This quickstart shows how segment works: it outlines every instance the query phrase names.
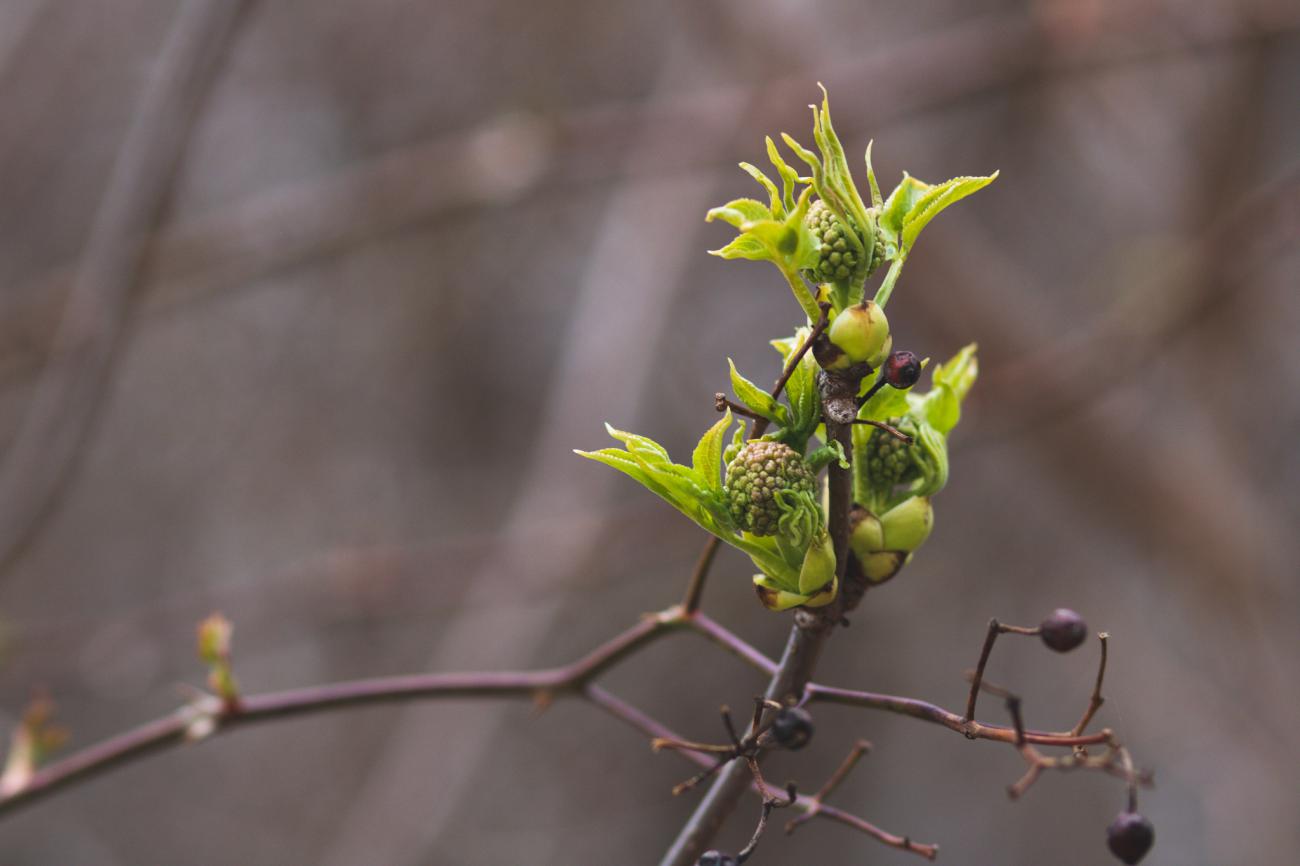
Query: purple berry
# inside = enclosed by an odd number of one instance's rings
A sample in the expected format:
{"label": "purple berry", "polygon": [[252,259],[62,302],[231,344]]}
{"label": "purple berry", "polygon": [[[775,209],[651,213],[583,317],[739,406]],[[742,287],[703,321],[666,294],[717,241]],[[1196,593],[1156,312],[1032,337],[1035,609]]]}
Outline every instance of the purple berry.
{"label": "purple berry", "polygon": [[1125,811],[1119,814],[1107,829],[1107,844],[1112,853],[1122,862],[1131,866],[1138,863],[1150,850],[1154,841],[1154,830],[1152,824],[1144,817],[1134,812]]}
{"label": "purple berry", "polygon": [[912,351],[900,350],[889,355],[882,368],[882,374],[885,381],[891,386],[897,389],[906,389],[914,385],[919,379],[922,369],[921,362]]}
{"label": "purple berry", "polygon": [[781,747],[791,750],[801,749],[811,741],[814,731],[812,715],[800,708],[788,707],[778,711],[771,727],[772,736]]}
{"label": "purple berry", "polygon": [[1040,624],[1041,638],[1046,645],[1057,652],[1068,652],[1079,646],[1087,638],[1087,626],[1081,616],[1072,610],[1062,608],[1056,610]]}

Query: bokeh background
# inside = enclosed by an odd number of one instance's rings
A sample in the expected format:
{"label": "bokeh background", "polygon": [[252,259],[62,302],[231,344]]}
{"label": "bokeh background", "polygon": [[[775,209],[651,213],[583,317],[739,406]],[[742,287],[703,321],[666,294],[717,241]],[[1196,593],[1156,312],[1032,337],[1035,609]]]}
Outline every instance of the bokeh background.
{"label": "bokeh background", "polygon": [[[1289,2],[826,2],[710,0],[661,3],[149,0],[4,0],[0,17],[0,725],[8,732],[35,686],[49,689],[78,746],[171,710],[204,675],[193,651],[195,622],[215,609],[234,620],[237,676],[254,692],[381,673],[557,665],[680,596],[702,533],[628,480],[569,452],[604,445],[603,421],[648,433],[682,455],[710,422],[729,358],[760,382],[779,372],[767,339],[789,333],[798,311],[773,268],[706,256],[731,230],[702,221],[707,207],[758,191],[734,163],[763,162],[762,135],[786,130],[807,141],[817,80],[829,87],[837,127],[852,154],[874,137],[876,168],[890,185],[904,169],[926,180],[1002,170],[995,185],[941,216],[919,244],[889,311],[899,345],[940,358],[977,339],[984,371],[954,442],[953,472],[924,555],[868,601],[828,651],[819,681],[917,695],[957,709],[988,617],[1029,624],[1065,604],[1114,637],[1102,724],[1116,726],[1159,783],[1141,802],[1158,831],[1151,865],[1289,862],[1300,845],[1297,551],[1300,409],[1300,8]],[[696,802],[668,794],[689,768],[586,705],[458,702],[355,710],[259,727],[131,765],[0,822],[6,864],[653,864]],[[941,844],[943,864],[1107,863],[1102,831],[1123,803],[1122,785],[1096,775],[1048,775],[1018,804],[1002,793],[1023,767],[1014,750],[890,716],[826,708],[813,747],[771,771],[814,789],[860,735],[877,746],[834,801],[896,832]],[[738,663],[686,635],[663,642],[605,678],[606,686],[693,738],[719,737],[718,704],[744,705],[761,683]],[[989,674],[1024,693],[1030,725],[1072,725],[1092,682],[1096,646],[1062,657],[1014,638],[998,646]],[[706,610],[775,655],[788,626],[754,602],[746,560],[724,551],[705,597]],[[754,863],[915,863],[837,825],[814,824],[790,839],[771,833]],[[723,840],[737,848],[753,827],[748,806]]]}

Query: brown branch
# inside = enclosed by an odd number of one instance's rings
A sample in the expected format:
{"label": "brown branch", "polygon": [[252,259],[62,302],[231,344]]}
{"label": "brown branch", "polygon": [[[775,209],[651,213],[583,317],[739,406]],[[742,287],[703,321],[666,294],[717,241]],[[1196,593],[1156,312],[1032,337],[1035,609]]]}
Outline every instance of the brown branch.
{"label": "brown branch", "polygon": [[1104,702],[1101,692],[1105,674],[1108,654],[1108,633],[1102,632],[1098,634],[1101,649],[1099,665],[1094,687],[1088,705],[1079,721],[1073,730],[1074,735],[1082,734]]}
{"label": "brown branch", "polygon": [[994,617],[989,622],[986,636],[977,665],[971,678],[971,687],[966,708],[965,719],[973,719],[978,695],[981,689],[981,685],[985,668],[995,642],[999,634],[1010,633],[1025,635],[1038,635],[1042,629],[1035,627],[1021,627],[1002,624]]}

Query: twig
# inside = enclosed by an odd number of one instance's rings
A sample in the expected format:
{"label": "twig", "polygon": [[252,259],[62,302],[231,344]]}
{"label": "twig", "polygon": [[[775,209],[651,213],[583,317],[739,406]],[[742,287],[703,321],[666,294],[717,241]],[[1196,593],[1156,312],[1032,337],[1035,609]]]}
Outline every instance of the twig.
{"label": "twig", "polygon": [[1094,687],[1088,705],[1079,721],[1073,730],[1074,735],[1082,734],[1104,702],[1101,692],[1106,669],[1108,650],[1108,633],[1102,632],[1097,635],[1101,646],[1099,665]]}
{"label": "twig", "polygon": [[886,422],[868,419],[857,418],[853,420],[854,424],[871,426],[881,430],[887,433],[891,436],[907,445],[913,444],[913,437],[904,433]]}
{"label": "twig", "polygon": [[839,786],[852,770],[863,755],[869,752],[872,747],[869,741],[859,739],[844,760],[824,785],[810,798],[811,805],[807,812],[788,822],[785,827],[785,833],[789,835],[793,833],[797,827],[815,817],[821,809],[823,800]]}
{"label": "twig", "polygon": [[993,617],[989,622],[987,633],[978,662],[971,680],[971,687],[967,703],[965,718],[969,720],[974,718],[976,704],[985,668],[993,646],[999,634],[1006,633],[1011,633],[1023,635],[1038,635],[1042,629],[1035,627],[1023,627],[1000,624],[997,619]]}

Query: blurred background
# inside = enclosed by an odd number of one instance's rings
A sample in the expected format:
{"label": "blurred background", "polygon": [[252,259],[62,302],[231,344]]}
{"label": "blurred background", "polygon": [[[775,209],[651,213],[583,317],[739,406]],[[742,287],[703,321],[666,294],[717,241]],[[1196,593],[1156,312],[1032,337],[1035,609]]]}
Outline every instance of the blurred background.
{"label": "blurred background", "polygon": [[[1140,802],[1158,832],[1151,865],[1288,862],[1300,844],[1297,541],[1300,411],[1300,9],[1293,2],[797,2],[308,2],[3,0],[0,22],[0,726],[7,734],[36,686],[48,689],[77,747],[171,710],[205,675],[194,653],[194,624],[215,609],[234,620],[236,672],[249,692],[406,671],[532,667],[566,662],[682,593],[703,534],[628,479],[570,453],[607,444],[602,421],[654,436],[683,458],[707,424],[730,357],[758,382],[780,372],[768,339],[790,333],[799,311],[771,266],[709,257],[733,232],[702,221],[706,208],[759,190],[735,163],[764,163],[762,136],[784,130],[811,144],[809,104],[823,81],[850,156],[872,140],[881,183],[1002,171],[996,184],[941,216],[920,242],[889,309],[898,345],[940,359],[976,339],[984,371],[954,440],[953,470],[928,547],[897,580],[873,593],[828,649],[819,682],[907,693],[959,710],[988,617],[1029,625],[1065,605],[1113,635],[1102,725],[1115,726],[1158,783]],[[451,702],[354,710],[261,726],[130,765],[0,822],[5,864],[654,864],[699,798],[668,794],[691,768],[590,707],[563,700],[540,716],[524,702]],[[1116,779],[1049,774],[1018,804],[1003,793],[1024,767],[1012,749],[887,715],[827,707],[812,748],[770,770],[813,791],[860,736],[877,746],[833,801],[897,833],[942,845],[941,863],[1108,863],[1103,830],[1124,802]],[[692,636],[662,641],[602,682],[689,737],[717,740],[719,704],[746,705],[761,679]],[[997,646],[989,676],[1024,693],[1030,726],[1068,728],[1081,712],[1094,673],[1096,645],[1064,657],[1014,637]],[[771,832],[753,863],[917,863],[835,824],[814,823],[790,839]],[[745,558],[723,551],[704,609],[774,655],[789,624],[756,604]],[[757,814],[750,801],[721,841],[740,848]]]}

